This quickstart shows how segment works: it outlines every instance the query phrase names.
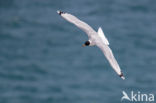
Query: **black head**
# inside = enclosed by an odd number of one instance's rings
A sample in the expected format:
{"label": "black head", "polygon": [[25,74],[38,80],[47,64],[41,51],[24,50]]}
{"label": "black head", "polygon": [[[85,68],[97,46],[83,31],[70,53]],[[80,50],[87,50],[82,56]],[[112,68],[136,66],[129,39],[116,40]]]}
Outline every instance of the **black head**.
{"label": "black head", "polygon": [[85,46],[89,46],[90,44],[89,40],[88,42],[87,40],[85,43]]}

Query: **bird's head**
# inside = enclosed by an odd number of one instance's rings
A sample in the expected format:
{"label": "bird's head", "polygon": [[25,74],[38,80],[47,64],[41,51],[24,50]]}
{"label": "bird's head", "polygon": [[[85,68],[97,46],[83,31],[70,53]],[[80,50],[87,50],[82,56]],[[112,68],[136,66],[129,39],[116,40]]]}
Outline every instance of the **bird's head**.
{"label": "bird's head", "polygon": [[87,41],[81,46],[86,47],[84,46],[89,46],[90,45],[90,41]]}

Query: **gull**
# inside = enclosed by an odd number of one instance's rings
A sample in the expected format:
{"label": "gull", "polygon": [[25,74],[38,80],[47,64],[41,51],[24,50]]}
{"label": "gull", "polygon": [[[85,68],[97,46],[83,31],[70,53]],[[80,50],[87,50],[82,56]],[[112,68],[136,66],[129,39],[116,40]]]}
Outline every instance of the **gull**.
{"label": "gull", "polygon": [[62,17],[69,22],[73,24],[79,28],[87,34],[89,39],[83,44],[83,47],[88,46],[95,46],[99,47],[112,67],[119,76],[120,77],[124,80],[125,78],[122,72],[121,71],[121,70],[118,63],[117,62],[112,52],[112,51],[109,47],[109,43],[103,32],[101,27],[99,27],[97,32],[90,26],[86,23],[82,21],[73,15],[69,14],[70,13],[63,12],[58,10],[57,13]]}

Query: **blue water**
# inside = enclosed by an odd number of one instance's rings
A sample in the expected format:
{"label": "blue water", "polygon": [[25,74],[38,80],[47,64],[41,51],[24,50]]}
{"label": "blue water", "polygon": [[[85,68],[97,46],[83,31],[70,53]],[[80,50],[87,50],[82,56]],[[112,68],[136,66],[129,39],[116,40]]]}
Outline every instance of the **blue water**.
{"label": "blue water", "polygon": [[[77,0],[4,0],[0,0],[0,103],[120,103],[122,95],[122,91],[129,93],[133,90],[135,92],[139,91],[143,93],[151,93],[156,94],[156,30],[156,0]],[[63,19],[56,13],[56,10],[62,10],[73,14],[89,24],[96,30],[101,26],[110,43],[110,46],[126,78],[124,81],[119,78],[110,66],[100,50],[96,47],[88,47],[84,48],[80,46],[88,39],[85,33]],[[126,100],[121,103],[128,103]]]}

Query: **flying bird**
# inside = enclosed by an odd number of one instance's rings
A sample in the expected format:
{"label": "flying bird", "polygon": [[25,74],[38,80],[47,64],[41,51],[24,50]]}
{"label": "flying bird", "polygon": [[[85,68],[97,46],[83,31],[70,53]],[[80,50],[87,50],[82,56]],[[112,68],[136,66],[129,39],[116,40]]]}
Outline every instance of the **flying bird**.
{"label": "flying bird", "polygon": [[66,20],[71,23],[75,25],[82,30],[87,34],[89,39],[83,44],[83,47],[88,46],[95,46],[99,47],[102,51],[106,58],[109,62],[112,67],[119,76],[120,77],[124,80],[125,78],[122,72],[121,71],[121,70],[118,63],[117,62],[113,54],[111,49],[109,47],[109,43],[102,30],[101,27],[99,27],[97,32],[90,26],[86,23],[80,20],[76,17],[75,16],[68,13],[63,12],[61,11],[57,11],[58,14]]}

